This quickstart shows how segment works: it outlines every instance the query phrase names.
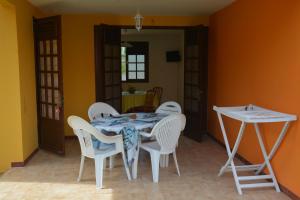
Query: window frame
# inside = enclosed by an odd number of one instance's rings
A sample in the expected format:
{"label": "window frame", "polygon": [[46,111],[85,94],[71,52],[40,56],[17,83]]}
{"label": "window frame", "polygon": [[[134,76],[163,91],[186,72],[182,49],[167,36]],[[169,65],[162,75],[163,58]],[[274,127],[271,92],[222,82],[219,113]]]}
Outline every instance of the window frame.
{"label": "window frame", "polygon": [[[149,42],[145,41],[126,41],[129,43],[133,45],[133,47],[127,47],[126,50],[126,81],[122,80],[123,83],[145,83],[149,82]],[[143,71],[139,71],[145,73],[145,78],[143,79],[128,79],[129,75],[129,67],[128,56],[131,55],[135,55],[136,57],[136,68],[135,73],[140,72],[137,70],[137,64],[140,62],[137,62],[137,56],[139,55],[143,55],[145,56],[144,60],[145,70]],[[137,78],[137,73],[136,76]],[[128,50],[129,48],[129,52]]]}

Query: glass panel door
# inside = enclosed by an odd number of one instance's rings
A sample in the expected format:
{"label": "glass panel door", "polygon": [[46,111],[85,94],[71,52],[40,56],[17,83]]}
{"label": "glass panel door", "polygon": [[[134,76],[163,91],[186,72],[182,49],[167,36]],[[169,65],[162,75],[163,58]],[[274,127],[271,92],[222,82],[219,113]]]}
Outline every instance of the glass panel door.
{"label": "glass panel door", "polygon": [[96,100],[105,102],[111,105],[117,110],[121,113],[121,102],[122,98],[121,93],[121,45],[120,47],[121,39],[121,29],[118,27],[109,26],[105,25],[95,26],[95,57],[96,63],[95,67],[96,75]]}
{"label": "glass panel door", "polygon": [[55,17],[50,17],[38,19],[34,19],[34,35],[35,45],[36,67],[37,82],[36,80],[37,93],[38,125],[39,131],[39,147],[59,154],[64,154],[64,127],[63,104],[63,94],[61,56],[61,29],[60,25],[61,18],[57,16]]}
{"label": "glass panel door", "polygon": [[185,134],[193,139],[197,140],[201,140],[201,133],[205,132],[207,128],[207,87],[207,28],[200,26],[198,27],[192,27],[185,30],[185,37],[184,74],[184,111],[187,118],[187,121]]}

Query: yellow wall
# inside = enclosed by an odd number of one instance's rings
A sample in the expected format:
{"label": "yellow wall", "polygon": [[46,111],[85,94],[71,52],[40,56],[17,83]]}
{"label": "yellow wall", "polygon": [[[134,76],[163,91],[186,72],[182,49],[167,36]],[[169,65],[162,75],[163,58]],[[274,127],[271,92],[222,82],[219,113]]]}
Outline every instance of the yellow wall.
{"label": "yellow wall", "polygon": [[[5,131],[0,132],[6,136],[10,136],[8,141],[4,138],[0,141],[7,143],[4,145],[0,145],[0,152],[7,154],[5,160],[2,160],[2,155],[0,162],[1,164],[0,171],[7,169],[10,165],[11,162],[22,162],[38,147],[36,106],[35,85],[35,73],[34,52],[33,29],[32,22],[33,16],[42,16],[39,11],[25,0],[7,0],[1,1],[3,11],[0,14],[4,16],[0,19],[2,23],[0,31],[6,31],[0,34],[6,34],[1,37],[1,47],[5,53],[0,53],[3,58],[1,61],[1,70],[11,70],[9,71],[1,71],[0,74],[4,76],[1,80],[1,85],[3,92],[1,92],[1,106],[5,106],[1,109],[2,115],[12,123],[1,120],[2,126],[9,126],[17,130]],[[10,94],[7,94],[6,87],[10,90]],[[5,97],[9,97],[9,98],[7,103]],[[5,145],[10,145],[11,150]],[[7,50],[14,49],[14,51],[9,51]],[[8,63],[9,59],[12,63]],[[4,67],[6,66],[14,66],[12,67]],[[4,113],[9,112],[9,114]],[[9,135],[4,134],[9,133]]]}
{"label": "yellow wall", "polygon": [[[284,112],[295,114],[300,118],[300,58],[299,54],[300,50],[300,0],[263,0],[240,0],[212,16],[210,20],[210,26],[209,43],[210,47],[209,66],[209,128],[219,140],[223,141],[217,119],[216,113],[212,111],[212,105],[224,106],[241,105],[251,103]],[[300,197],[300,126],[299,118],[298,121],[292,123],[287,135],[272,162],[275,173],[279,182]],[[259,147],[253,127],[248,127],[240,146],[239,153],[252,163],[257,163],[262,161],[261,151],[256,151]],[[269,151],[280,131],[282,124],[277,123],[262,126],[267,150]],[[239,125],[232,120],[226,120],[225,124],[228,128],[228,134],[231,145],[235,140]]]}
{"label": "yellow wall", "polygon": [[18,38],[19,62],[20,78],[21,93],[22,123],[22,129],[23,151],[24,159],[26,159],[38,146],[36,103],[35,73],[34,47],[33,26],[32,24],[33,16],[38,17],[42,15],[38,10],[25,0],[14,0],[14,2],[16,9],[17,32]]}
{"label": "yellow wall", "polygon": [[22,150],[22,137],[21,108],[19,74],[18,49],[17,42],[17,33],[16,18],[15,7],[11,4],[5,1],[0,1],[0,36],[1,40],[0,51],[0,92],[1,96],[0,101],[0,111],[1,109],[0,122],[1,127],[0,136],[0,173],[10,167],[11,161],[22,161],[23,157]]}
{"label": "yellow wall", "polygon": [[[87,118],[87,109],[95,100],[94,53],[94,38],[93,29],[94,25],[103,23],[113,25],[133,25],[134,21],[132,16],[100,15],[62,15],[62,37],[63,59],[64,96],[65,100],[64,110],[65,119],[70,115],[73,114]],[[144,16],[144,25],[159,26],[189,26],[203,24],[208,25],[208,16],[198,17],[190,17],[184,16],[178,17],[166,16],[162,17]],[[65,120],[65,134],[70,135],[74,134],[68,126]]]}

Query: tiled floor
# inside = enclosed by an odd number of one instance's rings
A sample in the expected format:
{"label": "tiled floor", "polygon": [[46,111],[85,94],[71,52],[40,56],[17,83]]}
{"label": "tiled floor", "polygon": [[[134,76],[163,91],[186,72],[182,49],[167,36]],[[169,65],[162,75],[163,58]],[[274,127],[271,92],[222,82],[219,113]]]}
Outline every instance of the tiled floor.
{"label": "tiled floor", "polygon": [[79,145],[76,140],[68,140],[66,143],[66,156],[62,157],[43,151],[39,151],[25,168],[14,168],[9,170],[0,177],[0,199],[10,199],[15,200],[26,199],[30,200],[41,199],[45,200],[48,199],[90,199],[113,200],[121,199],[124,200],[175,200],[179,199],[188,200],[209,200],[216,199],[229,200],[236,199],[251,200],[255,199],[262,200],[285,200],[289,198],[282,193],[276,193],[273,188],[247,190],[242,197],[237,194],[231,173],[228,173],[221,177],[217,176],[218,170],[227,158],[225,150],[209,138],[205,138],[202,143],[198,143],[183,137],[182,136],[178,150],[178,160],[182,176],[178,177],[172,160],[168,169],[160,169],[160,180],[158,184],[152,183],[149,155],[143,152],[140,156],[138,179],[133,181],[128,181],[119,157],[116,166],[113,170],[106,169],[104,173],[104,184],[105,188],[101,190],[96,190],[95,185],[94,164],[91,160],[87,160],[82,182],[78,183],[76,181],[79,167],[80,155]]}

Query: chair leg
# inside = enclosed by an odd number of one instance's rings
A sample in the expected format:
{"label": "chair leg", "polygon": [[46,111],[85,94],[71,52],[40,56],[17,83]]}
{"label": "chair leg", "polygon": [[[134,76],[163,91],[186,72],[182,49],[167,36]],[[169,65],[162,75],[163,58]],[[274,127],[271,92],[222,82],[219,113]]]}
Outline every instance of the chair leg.
{"label": "chair leg", "polygon": [[131,177],[128,165],[126,159],[126,157],[124,151],[120,152],[122,153],[122,157],[125,169],[128,179],[129,180],[131,180]]}
{"label": "chair leg", "polygon": [[165,167],[165,155],[163,154],[161,155],[160,156],[160,167],[163,168]]}
{"label": "chair leg", "polygon": [[80,166],[79,175],[77,179],[78,183],[80,181],[83,173],[84,166],[85,156],[81,155],[81,159]]}
{"label": "chair leg", "polygon": [[103,176],[103,172],[104,162],[105,158],[99,157],[95,157],[95,166],[96,182],[96,188],[102,188]]}
{"label": "chair leg", "polygon": [[114,168],[114,156],[110,156],[109,161],[109,167],[110,169]]}
{"label": "chair leg", "polygon": [[168,167],[169,165],[169,154],[165,155],[165,167]]}
{"label": "chair leg", "polygon": [[168,167],[169,161],[169,155],[165,154],[162,154],[160,157],[160,166],[161,168],[165,168]]}
{"label": "chair leg", "polygon": [[[177,149],[178,148],[180,137],[179,135],[179,138],[176,144]],[[182,132],[181,133],[182,135]]]}
{"label": "chair leg", "polygon": [[106,169],[107,167],[107,159],[109,158],[104,158],[103,161],[103,168]]}
{"label": "chair leg", "polygon": [[159,169],[160,153],[158,152],[153,151],[151,152],[150,153],[151,160],[152,170],[153,182],[157,183],[159,179]]}
{"label": "chair leg", "polygon": [[176,153],[174,150],[173,155],[173,156],[175,164],[177,171],[177,172],[180,177],[180,172],[177,160]]}

